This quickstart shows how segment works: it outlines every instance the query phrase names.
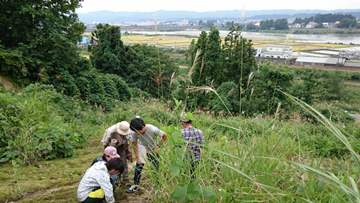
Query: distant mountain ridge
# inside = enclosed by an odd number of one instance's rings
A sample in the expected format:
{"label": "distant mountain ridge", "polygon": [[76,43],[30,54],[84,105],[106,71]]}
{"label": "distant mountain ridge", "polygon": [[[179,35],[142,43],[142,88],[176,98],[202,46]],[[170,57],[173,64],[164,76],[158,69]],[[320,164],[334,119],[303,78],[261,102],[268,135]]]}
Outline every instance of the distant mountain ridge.
{"label": "distant mountain ridge", "polygon": [[238,10],[216,11],[201,12],[189,11],[167,11],[163,10],[152,12],[129,12],[123,11],[119,12],[109,11],[100,11],[85,13],[80,13],[78,14],[81,21],[87,24],[96,23],[126,23],[130,22],[151,21],[165,21],[186,19],[191,20],[199,19],[203,20],[210,19],[235,19],[258,20],[284,18],[307,17],[318,14],[329,13],[342,13],[351,14],[360,19],[360,9],[343,9],[341,10],[256,10],[242,11]]}

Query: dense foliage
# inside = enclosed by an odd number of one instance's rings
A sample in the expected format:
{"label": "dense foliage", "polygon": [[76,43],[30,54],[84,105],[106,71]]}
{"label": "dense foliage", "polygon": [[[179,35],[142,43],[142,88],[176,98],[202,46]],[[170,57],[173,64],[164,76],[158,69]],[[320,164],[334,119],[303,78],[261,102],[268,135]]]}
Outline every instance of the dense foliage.
{"label": "dense foliage", "polygon": [[75,148],[83,145],[86,139],[91,133],[91,127],[84,123],[85,119],[89,120],[95,116],[91,111],[86,110],[86,105],[80,103],[55,91],[53,87],[44,85],[35,84],[27,87],[19,93],[9,93],[2,90],[0,92],[0,162],[4,162],[10,160],[18,160],[24,163],[32,163],[42,159],[52,159],[72,156]]}
{"label": "dense foliage", "polygon": [[260,22],[260,29],[263,30],[285,30],[289,29],[288,24],[288,23],[287,19],[278,19],[274,20],[265,20]]}
{"label": "dense foliage", "polygon": [[91,59],[94,66],[102,72],[115,74],[121,76],[130,86],[135,87],[147,92],[156,97],[168,97],[170,94],[170,83],[172,75],[175,74],[176,70],[175,65],[165,53],[157,47],[144,45],[139,45],[127,46],[122,43],[120,32],[120,28],[116,26],[104,25],[100,24],[92,34],[92,38],[93,44],[90,48],[91,54]]}
{"label": "dense foliage", "polygon": [[348,14],[333,14],[329,13],[331,14],[320,14],[307,18],[296,18],[294,22],[292,23],[297,24],[295,23],[307,25],[309,22],[314,22],[318,23],[320,27],[322,27],[322,23],[334,23],[338,22],[337,27],[340,28],[356,28],[357,24],[357,20],[356,17],[353,16]]}
{"label": "dense foliage", "polygon": [[73,83],[74,79],[70,73],[75,70],[80,62],[80,58],[77,53],[76,44],[85,28],[79,21],[75,11],[81,1],[77,0],[66,1],[62,0],[52,0],[50,1],[1,1],[0,6],[2,10],[0,17],[0,71],[6,73],[12,77],[17,79],[23,83],[25,82],[42,81],[52,84],[56,86],[61,83],[66,79],[68,83]]}

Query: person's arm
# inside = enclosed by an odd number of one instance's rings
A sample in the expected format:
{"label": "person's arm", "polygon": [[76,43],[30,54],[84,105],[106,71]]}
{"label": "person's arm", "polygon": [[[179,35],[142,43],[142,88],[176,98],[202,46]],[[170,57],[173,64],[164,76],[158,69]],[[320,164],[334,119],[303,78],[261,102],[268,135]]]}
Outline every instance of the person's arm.
{"label": "person's arm", "polygon": [[135,158],[137,163],[140,163],[140,159],[138,146],[138,142],[137,141],[133,141],[132,144],[133,150],[135,154]]}
{"label": "person's arm", "polygon": [[108,130],[106,130],[101,141],[101,142],[104,146],[104,147],[108,145],[109,143],[110,136],[108,134]]}
{"label": "person's arm", "polygon": [[201,149],[202,147],[202,146],[204,143],[204,138],[203,133],[200,129],[199,131],[199,137],[198,135],[196,142],[197,140],[197,142],[200,146]]}
{"label": "person's arm", "polygon": [[156,126],[152,126],[155,133],[160,136],[161,140],[160,145],[161,145],[167,141],[167,134],[161,130],[157,127]]}
{"label": "person's arm", "polygon": [[135,132],[132,132],[128,137],[129,141],[133,144],[131,144],[132,146],[133,152],[134,150],[135,158],[136,162],[139,162],[138,144],[138,140],[137,136]]}
{"label": "person's arm", "polygon": [[129,143],[125,144],[125,150],[127,161],[128,159],[131,163],[133,160],[131,150],[129,148],[129,144],[127,144]]}
{"label": "person's arm", "polygon": [[104,173],[104,175],[97,177],[96,180],[100,186],[102,190],[103,190],[105,195],[105,199],[107,203],[114,203],[115,201],[113,191],[113,187],[110,181],[110,179],[109,175],[105,175]]}
{"label": "person's arm", "polygon": [[163,132],[162,136],[161,137],[161,144],[165,143],[167,140],[167,134]]}

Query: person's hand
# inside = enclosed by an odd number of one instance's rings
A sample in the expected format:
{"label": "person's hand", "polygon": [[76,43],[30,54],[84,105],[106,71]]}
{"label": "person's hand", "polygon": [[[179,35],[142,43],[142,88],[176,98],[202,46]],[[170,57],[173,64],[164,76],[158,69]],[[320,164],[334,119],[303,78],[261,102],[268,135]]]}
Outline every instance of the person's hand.
{"label": "person's hand", "polygon": [[116,139],[111,139],[110,144],[112,146],[116,146],[118,142]]}
{"label": "person's hand", "polygon": [[137,156],[136,159],[136,163],[138,164],[142,164],[142,163],[139,156]]}

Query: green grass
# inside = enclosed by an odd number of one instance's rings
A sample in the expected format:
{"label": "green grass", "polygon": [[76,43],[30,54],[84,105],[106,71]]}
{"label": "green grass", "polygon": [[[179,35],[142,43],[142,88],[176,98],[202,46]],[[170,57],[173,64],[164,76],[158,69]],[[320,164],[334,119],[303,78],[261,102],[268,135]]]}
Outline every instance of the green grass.
{"label": "green grass", "polygon": [[[84,149],[78,150],[72,158],[49,161],[41,161],[31,166],[13,165],[9,164],[1,166],[0,175],[2,182],[0,189],[0,201],[20,198],[24,195],[28,197],[27,202],[50,202],[56,200],[63,202],[75,202],[76,186],[59,190],[53,193],[46,193],[32,197],[29,193],[68,185],[77,184],[81,176],[93,158],[100,154],[102,149],[99,143],[103,129],[110,124],[123,119],[129,120],[135,115],[142,115],[147,123],[152,123],[160,127],[169,134],[170,140],[161,150],[161,166],[158,175],[151,173],[149,168],[145,169],[144,177],[145,181],[144,186],[154,202],[184,201],[253,202],[302,202],[306,201],[321,202],[345,202],[354,201],[340,189],[312,172],[298,165],[304,165],[325,172],[330,172],[336,175],[345,186],[352,187],[348,177],[352,177],[355,181],[359,180],[360,168],[352,158],[350,153],[346,152],[339,157],[333,156],[322,156],[317,150],[335,150],[344,146],[335,139],[328,139],[335,145],[327,149],[322,149],[321,142],[316,144],[309,137],[316,139],[322,136],[331,136],[326,129],[320,126],[292,121],[287,122],[260,118],[247,119],[239,117],[223,118],[200,114],[194,114],[194,125],[204,131],[206,142],[204,148],[202,161],[197,169],[197,179],[196,183],[191,183],[189,177],[182,139],[177,121],[178,112],[172,112],[165,106],[156,101],[141,102],[121,103],[112,113],[99,115],[102,121],[97,127]],[[354,128],[355,123],[341,130]],[[354,136],[360,137],[359,131],[355,131]],[[351,144],[355,145],[356,140],[352,140]],[[181,199],[186,196],[191,199]],[[136,108],[141,104],[142,109]]]}

